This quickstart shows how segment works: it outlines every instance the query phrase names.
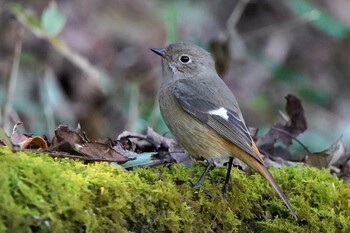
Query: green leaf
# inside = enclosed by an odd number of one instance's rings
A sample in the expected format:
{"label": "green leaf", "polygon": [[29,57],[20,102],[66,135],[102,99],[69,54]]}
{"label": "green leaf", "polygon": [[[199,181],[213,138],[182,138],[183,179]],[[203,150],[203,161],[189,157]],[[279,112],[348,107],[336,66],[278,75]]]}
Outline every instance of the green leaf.
{"label": "green leaf", "polygon": [[26,11],[21,4],[20,4],[15,3],[10,6],[10,10],[15,16],[18,20],[26,24],[32,29],[36,30],[41,28],[41,23],[37,18]]}
{"label": "green leaf", "polygon": [[167,44],[169,43],[173,43],[177,41],[177,37],[178,17],[178,7],[179,3],[174,3],[172,4],[167,4],[163,7],[161,9],[165,20],[165,24],[167,32]]}
{"label": "green leaf", "polygon": [[328,92],[325,90],[320,89],[316,89],[311,86],[305,86],[298,91],[300,97],[304,100],[308,102],[325,106],[329,105],[332,100],[332,94]]}
{"label": "green leaf", "polygon": [[66,20],[65,16],[58,11],[57,5],[55,1],[52,1],[42,14],[41,20],[43,29],[48,33],[53,36],[57,36],[62,30],[66,21]]}
{"label": "green leaf", "polygon": [[301,72],[286,66],[282,64],[278,64],[270,70],[271,74],[273,78],[273,81],[278,81],[287,84],[293,85],[297,85],[301,84],[302,86],[306,85],[306,79],[305,75]]}
{"label": "green leaf", "polygon": [[268,98],[265,94],[259,93],[261,94],[254,95],[254,97],[252,97],[250,104],[252,107],[254,109],[262,111],[266,111],[266,109],[268,109],[270,105]]}
{"label": "green leaf", "polygon": [[32,55],[34,54],[23,52],[20,54],[20,61],[29,62],[34,62],[36,60],[34,56]]}
{"label": "green leaf", "polygon": [[305,0],[284,0],[285,4],[290,7],[290,9],[300,16],[311,18],[315,18],[311,23],[319,29],[329,35],[337,39],[341,39],[347,36],[349,32],[349,30],[344,24],[340,22],[335,19],[325,11],[319,8],[313,4]]}
{"label": "green leaf", "polygon": [[24,14],[24,10],[25,11],[22,5],[17,3],[13,3],[10,7],[11,12],[16,15]]}

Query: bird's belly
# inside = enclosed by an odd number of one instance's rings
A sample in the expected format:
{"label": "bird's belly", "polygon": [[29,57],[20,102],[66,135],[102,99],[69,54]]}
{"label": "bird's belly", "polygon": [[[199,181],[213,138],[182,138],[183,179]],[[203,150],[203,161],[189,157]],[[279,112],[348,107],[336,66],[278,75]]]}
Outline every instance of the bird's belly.
{"label": "bird's belly", "polygon": [[[202,157],[209,160],[214,159],[229,157],[231,156],[225,148],[225,145],[227,145],[227,140],[223,138],[212,129],[208,126],[200,122],[190,114],[186,112],[182,109],[174,98],[165,97],[160,96],[160,107],[161,113],[169,129],[179,144],[183,146],[192,156],[198,157]],[[171,101],[171,109],[168,107],[170,102]]]}

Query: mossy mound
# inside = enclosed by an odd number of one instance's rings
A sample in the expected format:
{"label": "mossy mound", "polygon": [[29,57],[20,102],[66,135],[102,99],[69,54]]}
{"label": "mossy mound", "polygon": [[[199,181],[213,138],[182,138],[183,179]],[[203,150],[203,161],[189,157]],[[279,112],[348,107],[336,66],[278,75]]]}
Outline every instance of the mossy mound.
{"label": "mossy mound", "polygon": [[[126,172],[121,169],[114,169],[105,163],[98,163],[85,165],[80,162],[66,159],[53,159],[47,156],[21,152],[14,153],[0,147],[0,232],[232,232],[236,231],[243,232],[350,232],[350,186],[323,170],[293,167],[270,170],[287,195],[299,218],[297,223],[282,202],[262,177],[257,174],[247,176],[237,169],[233,169],[228,201],[222,197],[221,190],[227,168],[215,168],[208,176],[202,187],[212,195],[211,199],[202,191],[192,190],[188,185],[189,180],[197,180],[204,167],[202,163],[196,163],[194,168],[186,168],[180,165],[172,165],[138,169]],[[272,219],[268,219],[266,213],[272,214]]]}

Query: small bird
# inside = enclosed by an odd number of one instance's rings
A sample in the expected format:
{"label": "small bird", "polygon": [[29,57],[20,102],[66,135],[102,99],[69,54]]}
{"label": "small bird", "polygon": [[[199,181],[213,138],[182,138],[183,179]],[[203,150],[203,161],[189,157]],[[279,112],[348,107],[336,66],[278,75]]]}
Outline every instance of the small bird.
{"label": "small bird", "polygon": [[166,124],[180,145],[182,145],[191,155],[204,158],[209,161],[209,164],[194,187],[199,187],[204,177],[213,166],[216,159],[220,159],[229,158],[228,168],[224,185],[223,191],[226,198],[229,179],[233,161],[233,157],[236,157],[261,174],[267,180],[283,201],[288,208],[295,219],[297,218],[292,207],[284,194],[271,174],[266,168],[262,157],[257,147],[252,138],[243,118],[240,108],[234,95],[229,88],[218,75],[216,71],[214,62],[210,54],[202,48],[191,43],[183,42],[171,44],[165,48],[151,48],[152,51],[162,57],[162,78],[160,87],[159,100],[160,110]]}

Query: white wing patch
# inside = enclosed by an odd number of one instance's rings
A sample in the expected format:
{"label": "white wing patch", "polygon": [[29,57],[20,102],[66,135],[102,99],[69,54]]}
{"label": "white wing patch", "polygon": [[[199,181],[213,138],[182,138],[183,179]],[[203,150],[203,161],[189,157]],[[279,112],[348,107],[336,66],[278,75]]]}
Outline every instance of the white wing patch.
{"label": "white wing patch", "polygon": [[217,115],[225,119],[226,120],[230,119],[229,118],[227,110],[225,108],[221,107],[221,108],[214,110],[208,111],[209,114],[213,115]]}

